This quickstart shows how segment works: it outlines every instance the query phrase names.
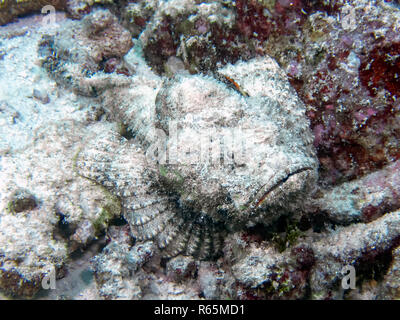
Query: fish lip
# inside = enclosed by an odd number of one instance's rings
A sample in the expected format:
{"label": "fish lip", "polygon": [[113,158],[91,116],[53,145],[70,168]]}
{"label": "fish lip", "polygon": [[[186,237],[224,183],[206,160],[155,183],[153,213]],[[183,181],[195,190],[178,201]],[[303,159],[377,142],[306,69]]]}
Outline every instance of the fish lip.
{"label": "fish lip", "polygon": [[258,191],[253,198],[249,203],[248,207],[252,210],[254,210],[261,207],[263,202],[267,199],[268,195],[271,193],[276,189],[281,186],[290,178],[298,174],[309,171],[311,172],[314,171],[314,168],[307,166],[297,169],[293,170],[288,174],[286,174],[283,178],[279,179],[277,183],[266,189],[268,183],[264,184]]}

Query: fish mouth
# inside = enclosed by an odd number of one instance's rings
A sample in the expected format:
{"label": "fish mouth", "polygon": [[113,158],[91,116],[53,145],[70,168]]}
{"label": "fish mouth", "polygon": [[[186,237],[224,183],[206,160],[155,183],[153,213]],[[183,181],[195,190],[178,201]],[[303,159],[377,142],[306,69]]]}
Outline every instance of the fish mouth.
{"label": "fish mouth", "polygon": [[287,173],[282,175],[282,178],[278,179],[272,186],[268,183],[264,184],[258,191],[253,198],[249,203],[249,209],[256,209],[262,207],[267,203],[272,204],[282,199],[289,194],[294,193],[301,191],[309,178],[310,174],[315,171],[313,167],[303,167],[293,171],[288,174]]}

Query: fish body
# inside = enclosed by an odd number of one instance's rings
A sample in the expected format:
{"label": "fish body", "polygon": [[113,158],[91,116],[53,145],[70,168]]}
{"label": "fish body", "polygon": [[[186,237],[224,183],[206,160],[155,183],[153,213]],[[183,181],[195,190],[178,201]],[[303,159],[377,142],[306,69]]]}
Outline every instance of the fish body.
{"label": "fish body", "polygon": [[122,104],[116,103],[123,109],[116,112],[124,115],[124,119],[133,130],[133,139],[128,141],[114,133],[108,132],[87,144],[77,159],[77,167],[80,174],[102,184],[121,199],[125,217],[130,224],[132,233],[138,241],[154,240],[167,258],[179,254],[192,255],[202,259],[213,259],[221,253],[224,236],[229,232],[257,223],[272,224],[283,214],[293,211],[315,181],[318,165],[313,145],[313,139],[305,113],[305,107],[299,99],[275,61],[267,56],[223,67],[217,72],[236,81],[245,95],[212,76],[179,74],[175,78],[162,80],[154,101],[137,98],[130,114]]}
{"label": "fish body", "polygon": [[34,12],[40,12],[45,6],[50,5],[59,10],[65,9],[67,0],[0,0],[0,25],[3,25],[12,21],[19,16],[25,15]]}

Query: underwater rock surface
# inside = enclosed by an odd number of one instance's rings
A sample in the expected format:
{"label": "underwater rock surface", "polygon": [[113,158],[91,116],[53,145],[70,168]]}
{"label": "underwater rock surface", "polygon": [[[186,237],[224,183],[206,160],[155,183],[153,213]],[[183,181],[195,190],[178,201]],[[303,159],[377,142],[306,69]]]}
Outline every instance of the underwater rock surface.
{"label": "underwater rock surface", "polygon": [[[42,24],[43,15],[28,15],[50,1],[1,2],[0,14],[0,62],[0,290],[4,297],[66,299],[394,299],[399,297],[398,269],[400,244],[397,76],[399,10],[394,1],[313,1],[166,1],[70,0],[57,6],[56,27]],[[341,287],[344,268],[356,268],[356,290]],[[42,281],[55,272],[58,290],[44,290]],[[342,19],[353,12],[357,23]]]}
{"label": "underwater rock surface", "polygon": [[158,248],[167,250],[167,256],[174,256],[180,253],[197,256],[202,259],[211,258],[219,255],[223,235],[231,229],[260,222],[270,224],[288,210],[287,202],[295,209],[295,201],[305,193],[315,183],[317,166],[312,143],[312,138],[305,115],[305,109],[272,59],[265,57],[223,68],[219,73],[237,79],[249,96],[244,97],[216,79],[202,76],[180,76],[164,82],[157,95],[154,106],[150,106],[155,112],[155,123],[136,123],[142,119],[135,116],[124,121],[132,121],[136,131],[144,136],[141,151],[134,142],[124,142],[123,138],[106,133],[90,143],[77,157],[78,173],[101,184],[122,199],[125,219],[130,223],[132,232],[137,240],[148,240],[156,237]]}

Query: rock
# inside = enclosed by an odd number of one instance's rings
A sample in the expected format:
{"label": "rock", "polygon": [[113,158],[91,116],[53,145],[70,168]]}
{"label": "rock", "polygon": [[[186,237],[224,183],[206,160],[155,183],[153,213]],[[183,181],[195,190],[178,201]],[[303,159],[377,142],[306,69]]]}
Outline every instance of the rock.
{"label": "rock", "polygon": [[[316,167],[312,139],[304,113],[304,108],[290,87],[283,73],[272,59],[266,57],[230,65],[220,70],[218,79],[204,76],[179,75],[174,79],[166,80],[156,96],[159,81],[153,80],[154,75],[147,77],[147,71],[133,80],[129,88],[104,92],[105,108],[120,121],[125,123],[135,138],[129,141],[111,131],[105,132],[87,145],[77,159],[77,166],[79,174],[100,183],[116,196],[124,199],[125,219],[129,222],[133,236],[140,241],[155,239],[167,258],[181,253],[208,259],[219,255],[224,234],[232,228],[258,223],[271,224],[281,215],[296,209],[297,202],[315,181]],[[219,79],[235,78],[243,89],[239,92]],[[179,123],[180,127],[174,136],[174,123]],[[222,142],[226,147],[225,151],[219,148]],[[224,158],[222,164],[220,156],[223,152]],[[246,91],[250,97],[242,95]]]}
{"label": "rock", "polygon": [[47,5],[51,5],[56,9],[65,9],[65,0],[32,0],[22,1],[8,0],[2,2],[0,6],[0,25],[8,23],[14,20],[16,17],[28,14],[34,12],[40,12],[41,9]]}
{"label": "rock", "polygon": [[[100,187],[76,175],[74,171],[74,154],[79,151],[81,140],[85,135],[85,128],[71,122],[59,123],[43,127],[43,132],[38,132],[35,143],[18,153],[3,156],[0,161],[0,168],[8,168],[0,170],[0,212],[1,274],[0,288],[8,294],[27,296],[33,296],[41,287],[41,280],[53,265],[59,276],[69,252],[86,245],[96,235],[105,228],[112,217],[119,214],[119,207],[115,200]],[[61,220],[72,230],[72,235],[64,232],[60,225]],[[18,279],[26,279],[25,282]]]}
{"label": "rock", "polygon": [[21,117],[20,113],[17,111],[5,101],[0,101],[0,121],[2,121],[2,125],[6,124],[10,125],[14,125]]}
{"label": "rock", "polygon": [[199,269],[199,282],[200,288],[203,294],[206,299],[217,299],[219,296],[217,281],[217,280],[213,272],[207,268],[207,265],[202,264]]}
{"label": "rock", "polygon": [[48,95],[44,90],[35,89],[34,88],[33,93],[34,98],[35,98],[40,101],[44,104],[46,104],[50,102],[50,99]]}
{"label": "rock", "polygon": [[[100,296],[106,299],[140,299],[142,296],[140,269],[152,256],[152,242],[148,242],[142,245],[136,246],[131,248],[127,245],[114,242],[108,245],[100,254],[92,259],[92,268],[99,291]],[[137,276],[134,275],[138,272]]]}
{"label": "rock", "polygon": [[[234,63],[241,58],[251,57],[252,51],[240,40],[243,40],[238,32],[235,20],[235,12],[232,4],[216,1],[201,3],[191,1],[160,1],[156,8],[152,7],[155,12],[140,37],[144,47],[144,52],[147,62],[159,73],[164,72],[164,65],[170,57],[177,56],[181,58],[190,72],[205,72],[215,69],[228,62]],[[137,25],[133,19],[132,28]]]}
{"label": "rock", "polygon": [[378,286],[379,290],[376,298],[380,300],[384,299],[389,300],[398,299],[400,295],[400,258],[399,260],[400,254],[400,248],[398,247],[393,250],[392,256],[393,254],[393,259],[391,263],[390,267],[383,279],[382,283]]}
{"label": "rock", "polygon": [[366,224],[357,224],[344,228],[339,228],[319,241],[316,241],[311,245],[315,255],[316,262],[311,272],[310,279],[310,283],[313,297],[321,299],[336,296],[332,293],[338,289],[340,297],[340,282],[342,276],[342,268],[348,265],[354,266],[357,274],[357,270],[361,268],[363,264],[372,265],[375,259],[380,253],[391,250],[393,246],[399,238],[400,232],[400,212],[397,211],[386,214],[373,222]]}
{"label": "rock", "polygon": [[132,245],[133,244],[133,240],[131,236],[130,235],[130,230],[128,224],[123,224],[125,225],[112,225],[107,228],[106,237],[107,241],[110,242],[114,241],[119,243],[122,244]]}
{"label": "rock", "polygon": [[139,244],[133,247],[127,255],[126,260],[129,266],[133,271],[137,271],[140,268],[151,259],[154,253],[154,245],[151,241],[140,244]]}
{"label": "rock", "polygon": [[280,254],[272,245],[265,243],[258,244],[250,243],[243,248],[240,243],[235,241],[238,235],[233,235],[231,244],[228,244],[226,250],[228,250],[238,258],[232,265],[232,273],[238,284],[238,289],[236,293],[236,299],[301,299],[306,297],[307,293],[309,270],[313,264],[313,260],[305,249],[307,245],[299,246],[292,249],[294,252],[286,251]]}
{"label": "rock", "polygon": [[[399,94],[399,82],[395,75],[398,63],[399,39],[398,27],[400,19],[400,12],[397,4],[392,1],[378,1],[372,5],[370,1],[343,1],[333,2],[319,1],[311,2],[299,1],[289,6],[283,1],[275,1],[270,5],[258,2],[244,0],[237,3],[238,22],[242,30],[248,34],[252,41],[266,53],[275,58],[284,69],[300,97],[308,106],[307,112],[315,137],[315,144],[320,162],[320,182],[326,185],[335,185],[361,177],[399,159],[399,148],[392,143],[400,138],[398,125],[399,109],[397,98]],[[257,19],[249,19],[248,16],[258,14]],[[398,58],[386,60],[387,55]],[[262,16],[261,12],[271,12]]]}
{"label": "rock", "polygon": [[10,296],[19,297],[32,298],[42,287],[42,280],[49,272],[54,271],[57,278],[63,276],[63,267],[64,263],[67,258],[67,251],[65,242],[61,241],[56,241],[52,237],[54,226],[57,220],[51,213],[41,209],[36,209],[35,212],[28,212],[13,214],[6,214],[2,211],[0,216],[1,220],[0,243],[1,243],[0,256],[0,288],[2,292]]}
{"label": "rock", "polygon": [[150,19],[153,15],[158,6],[159,1],[155,0],[137,0],[133,1],[129,1],[126,6],[122,8],[121,12],[122,19],[122,23],[131,33],[134,38],[137,38],[143,30]]}
{"label": "rock", "polygon": [[[120,203],[102,187],[77,175],[75,166],[76,156],[86,140],[106,129],[110,124],[94,120],[97,108],[90,108],[94,105],[89,101],[77,100],[77,96],[64,90],[58,91],[57,85],[37,64],[38,57],[37,50],[41,37],[49,31],[36,21],[34,17],[28,17],[15,23],[2,27],[1,39],[2,47],[9,53],[1,60],[0,87],[1,102],[0,107],[0,210],[0,292],[21,298],[34,297],[42,287],[41,280],[53,270],[57,279],[63,277],[67,271],[66,263],[74,250],[83,249],[93,240],[102,234],[114,217],[120,216]],[[51,99],[48,104],[39,103],[31,97],[35,89],[45,92]],[[28,25],[30,32],[14,34],[15,29],[26,29]],[[57,21],[62,24],[62,19]],[[96,125],[90,126],[96,121]]]}
{"label": "rock", "polygon": [[[356,272],[357,286],[362,285],[364,289],[369,285],[368,270],[381,263],[382,256],[389,255],[398,242],[400,237],[399,222],[399,211],[388,213],[374,221],[366,224],[362,223],[356,224],[346,227],[341,227],[322,234],[312,233],[302,237],[295,246],[280,253],[268,241],[255,242],[241,233],[232,234],[227,240],[224,247],[226,263],[231,265],[232,274],[238,283],[237,298],[244,299],[297,299],[301,298],[324,299],[342,299],[346,297],[345,291],[341,286],[341,281],[345,274],[341,274],[345,266],[353,266]],[[379,287],[374,290],[376,296],[379,291]],[[386,269],[378,269],[380,273]],[[393,267],[397,260],[393,260]]]}
{"label": "rock", "polygon": [[340,224],[347,224],[361,221],[368,222],[375,220],[387,212],[393,211],[400,208],[399,190],[400,180],[400,161],[396,161],[381,170],[371,173],[359,179],[344,183],[329,189],[320,191],[320,196],[316,197],[312,202],[318,209],[326,213],[326,217],[330,220]]}

